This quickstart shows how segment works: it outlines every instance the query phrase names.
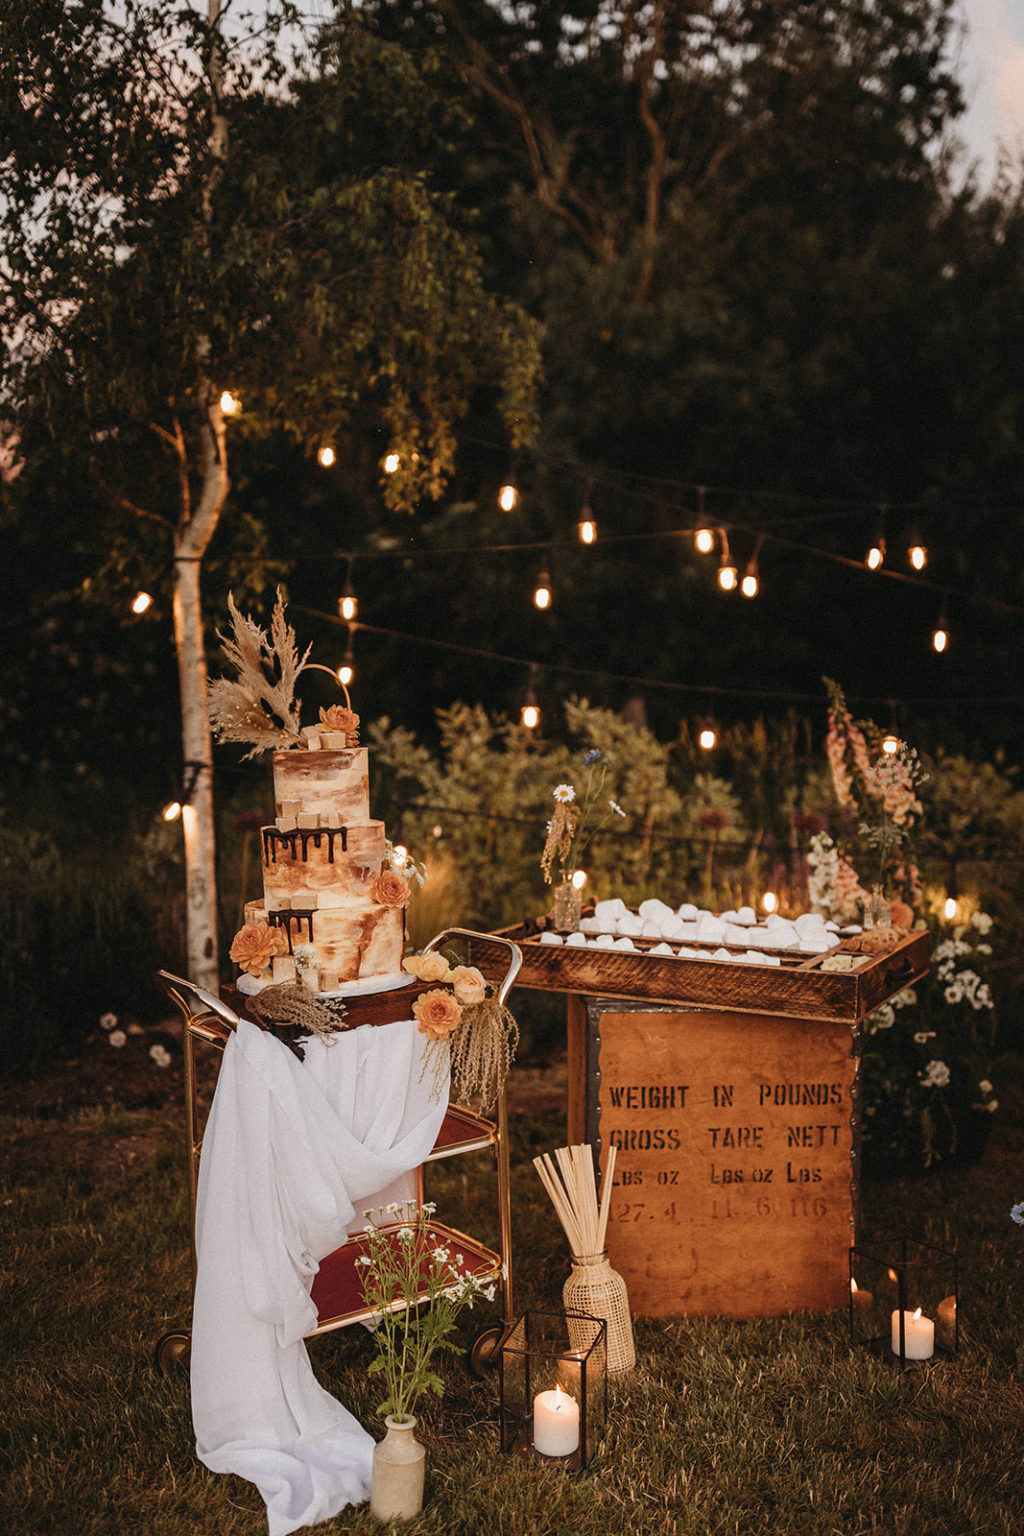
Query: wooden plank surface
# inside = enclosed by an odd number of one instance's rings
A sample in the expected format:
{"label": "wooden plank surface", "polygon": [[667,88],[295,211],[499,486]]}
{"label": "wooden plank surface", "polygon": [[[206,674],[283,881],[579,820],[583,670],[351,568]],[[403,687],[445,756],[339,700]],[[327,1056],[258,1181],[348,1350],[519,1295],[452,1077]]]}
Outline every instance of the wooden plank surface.
{"label": "wooden plank surface", "polygon": [[608,1232],[609,1259],[626,1281],[633,1312],[651,1317],[688,1313],[750,1317],[837,1308],[848,1299],[848,1249],[854,1240],[855,1192],[852,1182],[854,1060],[848,1026],[709,1012],[607,1012],[600,1016],[599,1132],[603,1165],[612,1144],[617,1158]]}
{"label": "wooden plank surface", "polygon": [[[761,1012],[774,1017],[858,1022],[881,1003],[928,972],[930,953],[929,934],[916,932],[895,939],[889,949],[874,955],[856,955],[846,940],[830,956],[781,953],[779,966],[711,959],[714,946],[707,946],[708,958],[684,959],[648,954],[653,941],[637,940],[635,953],[542,943],[537,932],[521,925],[500,932],[521,946],[523,963],[516,986],[585,995],[677,1003],[726,1011]],[[485,941],[473,941],[471,960],[488,975],[507,965],[507,952],[495,944],[490,952]],[[834,971],[835,955],[844,956],[851,969]]]}

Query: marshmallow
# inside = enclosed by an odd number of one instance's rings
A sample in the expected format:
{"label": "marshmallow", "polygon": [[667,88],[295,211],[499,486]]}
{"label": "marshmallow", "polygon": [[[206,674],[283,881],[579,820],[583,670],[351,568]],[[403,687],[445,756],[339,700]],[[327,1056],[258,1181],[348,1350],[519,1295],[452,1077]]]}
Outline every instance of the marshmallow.
{"label": "marshmallow", "polygon": [[746,906],[743,906],[737,911],[735,921],[742,926],[752,926],[756,924],[757,919],[753,908]]}
{"label": "marshmallow", "polygon": [[614,940],[613,947],[618,950],[624,950],[635,951],[635,946],[631,937],[626,934]]}
{"label": "marshmallow", "polygon": [[649,954],[652,955],[674,957],[674,952],[669,944],[665,942],[661,942],[650,949]]}
{"label": "marshmallow", "polygon": [[581,947],[586,945],[586,935],[581,931],[575,931],[568,934],[564,940],[566,947]]}
{"label": "marshmallow", "polygon": [[551,945],[561,945],[563,942],[562,935],[546,930],[540,934],[540,943]]}
{"label": "marshmallow", "polygon": [[597,935],[593,941],[594,947],[602,949],[610,949],[614,947],[615,943],[615,939],[610,933],[602,932]]}
{"label": "marshmallow", "polygon": [[675,915],[673,909],[658,898],[649,898],[641,902],[638,909],[640,917],[660,924],[665,918]]}

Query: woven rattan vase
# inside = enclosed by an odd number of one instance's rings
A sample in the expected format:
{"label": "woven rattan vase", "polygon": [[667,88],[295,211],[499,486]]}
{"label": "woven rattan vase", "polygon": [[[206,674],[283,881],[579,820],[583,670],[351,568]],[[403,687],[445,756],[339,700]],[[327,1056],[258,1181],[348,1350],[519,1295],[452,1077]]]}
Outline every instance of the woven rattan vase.
{"label": "woven rattan vase", "polygon": [[[635,1364],[635,1347],[626,1285],[621,1275],[610,1266],[606,1253],[596,1255],[571,1256],[571,1272],[563,1287],[563,1304],[567,1312],[579,1312],[604,1320],[607,1328],[607,1371],[610,1376],[631,1371]],[[585,1348],[591,1342],[590,1338],[574,1337],[574,1331],[586,1330],[585,1322],[568,1317],[569,1339],[574,1348]]]}

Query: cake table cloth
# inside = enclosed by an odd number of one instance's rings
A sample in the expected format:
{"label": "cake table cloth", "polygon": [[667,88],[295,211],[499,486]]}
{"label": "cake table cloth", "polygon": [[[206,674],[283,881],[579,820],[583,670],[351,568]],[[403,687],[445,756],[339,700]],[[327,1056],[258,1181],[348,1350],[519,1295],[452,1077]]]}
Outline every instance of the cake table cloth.
{"label": "cake table cloth", "polygon": [[369,1495],[373,1439],[345,1407],[318,1385],[303,1340],[318,1320],[309,1294],[320,1260],[339,1246],[346,1233],[366,1226],[365,1212],[414,1193],[414,1173],[433,1147],[448,1103],[424,1057],[429,1045],[412,1020],[353,1030],[306,1043],[303,1063],[280,1041],[243,1019],[227,1043],[202,1147],[196,1210],[197,1269],[191,1351],[192,1406],[198,1458],[214,1472],[234,1473],[256,1483],[266,1503],[270,1536],[279,1536],[325,1519]]}

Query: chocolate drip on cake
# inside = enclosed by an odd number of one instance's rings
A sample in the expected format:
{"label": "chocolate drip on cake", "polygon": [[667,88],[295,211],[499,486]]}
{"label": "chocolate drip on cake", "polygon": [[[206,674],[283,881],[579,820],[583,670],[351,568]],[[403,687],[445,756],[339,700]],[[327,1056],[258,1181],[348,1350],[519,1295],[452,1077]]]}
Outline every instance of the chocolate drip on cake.
{"label": "chocolate drip on cake", "polygon": [[[300,856],[303,862],[307,862],[309,842],[319,849],[324,835],[328,840],[328,863],[334,863],[334,839],[340,837],[342,851],[347,852],[347,827],[328,827],[293,829],[284,831],[276,827],[262,827],[263,857],[265,864],[276,864],[278,846],[286,846],[293,860]],[[297,852],[297,846],[301,839],[301,856]]]}

